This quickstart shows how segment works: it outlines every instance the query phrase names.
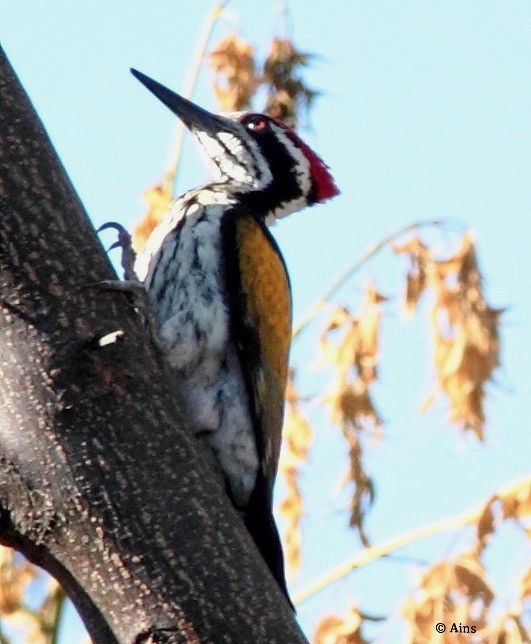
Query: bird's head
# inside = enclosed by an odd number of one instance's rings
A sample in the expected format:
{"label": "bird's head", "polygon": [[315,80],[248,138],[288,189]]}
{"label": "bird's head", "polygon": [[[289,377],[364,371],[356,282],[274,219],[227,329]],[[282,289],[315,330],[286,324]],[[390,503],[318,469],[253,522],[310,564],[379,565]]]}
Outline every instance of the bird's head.
{"label": "bird's head", "polygon": [[132,69],[132,74],[181,119],[198,140],[213,168],[216,180],[223,183],[255,212],[264,216],[268,223],[310,205],[322,202],[336,196],[339,192],[327,167],[317,154],[290,128],[280,121],[263,114],[243,112],[219,115],[214,114],[198,106],[145,75]]}

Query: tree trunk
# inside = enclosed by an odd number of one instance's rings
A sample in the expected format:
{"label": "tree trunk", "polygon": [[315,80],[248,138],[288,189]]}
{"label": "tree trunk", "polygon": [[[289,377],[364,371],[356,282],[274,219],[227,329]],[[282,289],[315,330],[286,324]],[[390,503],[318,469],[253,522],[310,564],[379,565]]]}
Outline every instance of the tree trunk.
{"label": "tree trunk", "polygon": [[[227,499],[223,495],[189,434],[172,393],[171,379],[138,314],[125,295],[97,289],[92,285],[115,276],[91,225],[31,105],[0,48],[0,523],[0,542],[15,548],[56,577],[74,602],[95,642],[305,642],[291,611]],[[99,338],[120,330],[115,342],[100,347]]]}

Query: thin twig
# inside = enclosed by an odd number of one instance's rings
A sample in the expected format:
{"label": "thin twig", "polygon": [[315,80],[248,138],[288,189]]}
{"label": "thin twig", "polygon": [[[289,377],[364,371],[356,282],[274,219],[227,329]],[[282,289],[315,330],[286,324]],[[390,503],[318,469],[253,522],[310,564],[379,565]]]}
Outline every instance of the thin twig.
{"label": "thin twig", "polygon": [[296,605],[301,603],[333,583],[346,576],[355,569],[366,565],[385,556],[391,552],[421,539],[468,524],[477,519],[478,515],[469,513],[444,519],[400,535],[380,544],[369,547],[358,553],[353,557],[312,582],[293,597],[293,601]]}
{"label": "thin twig", "polygon": [[274,28],[274,33],[277,33],[280,38],[287,40],[293,40],[293,17],[289,2],[284,1],[279,4],[278,13],[279,26]]}
{"label": "thin twig", "polygon": [[412,223],[393,232],[382,239],[368,250],[362,257],[351,265],[328,289],[323,295],[306,313],[295,327],[293,333],[293,340],[295,340],[300,334],[319,313],[327,306],[328,302],[345,283],[361,268],[385,247],[405,234],[420,228],[433,227],[441,226],[444,222],[443,220],[432,220]]}
{"label": "thin twig", "polygon": [[[443,519],[402,534],[389,540],[365,549],[354,556],[312,582],[292,597],[293,603],[297,605],[302,603],[328,586],[348,575],[352,571],[383,557],[394,551],[419,540],[447,531],[472,524],[477,521],[484,511],[485,503],[484,503],[464,513]],[[531,477],[527,476],[511,483],[496,492],[496,496],[503,497],[525,485],[531,485]]]}
{"label": "thin twig", "polygon": [[[194,59],[190,66],[184,89],[181,95],[185,98],[190,99],[194,91],[205,54],[215,25],[222,13],[229,0],[221,0],[208,15],[200,35]],[[166,194],[173,196],[182,149],[184,137],[185,127],[182,121],[178,121],[176,128],[174,146],[168,164],[168,168],[165,174],[163,189]]]}
{"label": "thin twig", "polygon": [[59,585],[55,591],[55,618],[53,622],[52,630],[50,636],[50,644],[57,644],[60,636],[62,618],[64,615],[64,611],[66,604],[66,595],[63,589]]}

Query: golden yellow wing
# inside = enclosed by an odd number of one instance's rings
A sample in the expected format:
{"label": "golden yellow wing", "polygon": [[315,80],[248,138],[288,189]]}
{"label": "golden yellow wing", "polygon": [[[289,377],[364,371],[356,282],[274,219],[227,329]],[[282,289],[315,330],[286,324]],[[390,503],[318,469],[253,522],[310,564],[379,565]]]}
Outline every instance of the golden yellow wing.
{"label": "golden yellow wing", "polygon": [[225,237],[225,258],[229,291],[233,294],[229,301],[232,333],[246,379],[252,411],[258,450],[262,466],[261,474],[269,497],[271,493],[279,458],[292,323],[291,289],[284,261],[273,238],[265,226],[251,215],[235,209],[228,213]]}

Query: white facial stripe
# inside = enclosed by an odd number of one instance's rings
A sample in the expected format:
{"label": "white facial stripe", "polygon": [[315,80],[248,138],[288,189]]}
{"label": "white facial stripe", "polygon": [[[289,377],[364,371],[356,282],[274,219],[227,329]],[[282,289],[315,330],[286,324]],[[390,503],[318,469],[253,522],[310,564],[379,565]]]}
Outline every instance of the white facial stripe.
{"label": "white facial stripe", "polygon": [[[202,132],[195,133],[214,171],[215,179],[220,180],[229,178],[242,185],[242,192],[247,191],[243,186],[248,186],[247,190],[261,190],[270,185],[273,180],[272,172],[258,144],[242,124],[235,121],[232,125],[234,132],[228,131],[219,132],[215,137]],[[312,188],[311,171],[310,161],[283,128],[271,122],[274,132],[279,141],[288,151],[295,161],[295,179],[299,187],[300,195],[291,200],[280,203],[274,211],[268,216],[266,221],[268,225],[281,218],[304,207],[307,203],[307,196]],[[233,114],[228,118],[234,118]]]}
{"label": "white facial stripe", "polygon": [[201,145],[200,148],[211,170],[215,180],[220,180],[223,178],[223,174],[215,160],[217,158],[224,152],[222,146],[216,140],[201,132],[197,132],[196,135]]}
{"label": "white facial stripe", "polygon": [[248,185],[253,189],[263,189],[272,182],[272,174],[255,141],[248,134],[242,126],[235,123],[235,127],[242,129],[237,136],[229,132],[221,132],[215,138],[203,132],[197,132],[196,135],[210,164],[213,168],[216,179],[221,179],[227,176],[241,184]]}
{"label": "white facial stripe", "polygon": [[298,211],[304,208],[307,204],[306,197],[301,196],[294,199],[280,204],[273,212],[273,216],[275,220],[281,219],[285,216]]}
{"label": "white facial stripe", "polygon": [[238,156],[244,153],[244,149],[239,138],[232,134],[228,132],[220,132],[217,137],[226,147],[230,152],[236,156]]}
{"label": "white facial stripe", "polygon": [[217,136],[225,146],[230,154],[225,153],[219,160],[219,163],[222,173],[241,183],[250,184],[254,187],[257,185],[258,179],[254,174],[254,159],[238,137],[228,132],[222,132]]}

